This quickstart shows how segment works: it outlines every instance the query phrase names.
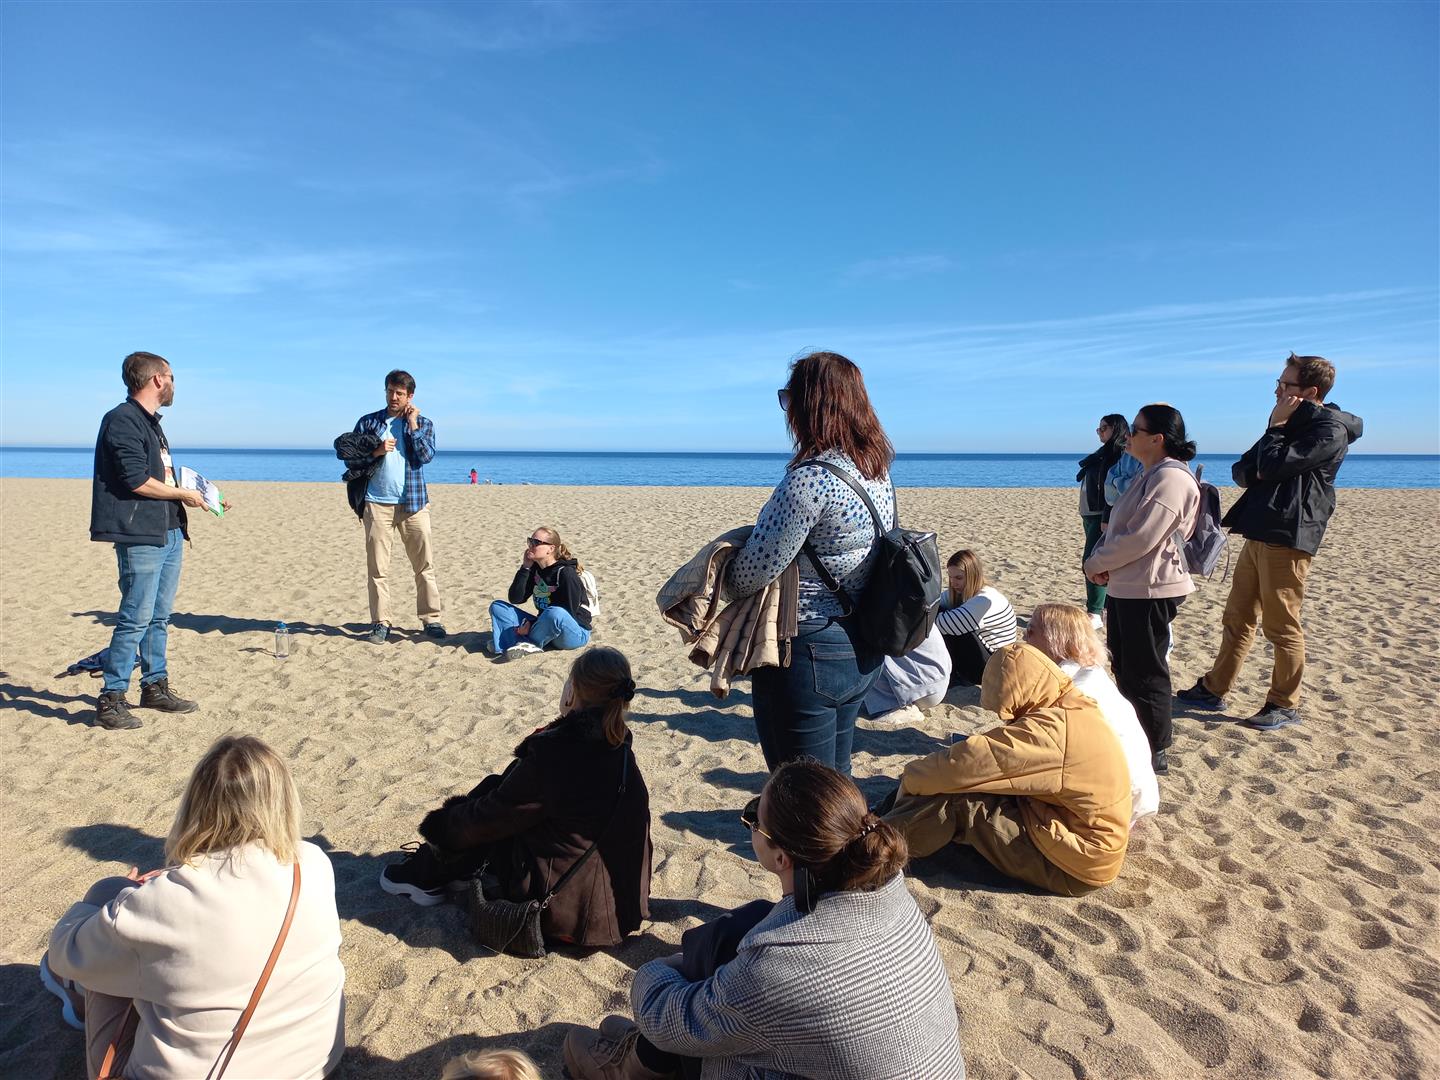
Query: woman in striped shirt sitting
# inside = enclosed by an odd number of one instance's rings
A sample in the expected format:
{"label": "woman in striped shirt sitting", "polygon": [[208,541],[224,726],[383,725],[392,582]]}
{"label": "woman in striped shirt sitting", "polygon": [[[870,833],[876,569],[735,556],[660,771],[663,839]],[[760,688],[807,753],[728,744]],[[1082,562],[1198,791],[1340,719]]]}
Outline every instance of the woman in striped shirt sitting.
{"label": "woman in striped shirt sitting", "polygon": [[952,660],[951,686],[979,685],[991,653],[1017,641],[1017,620],[1011,604],[999,591],[986,583],[981,560],[972,550],[956,551],[947,562],[948,588],[942,595],[941,610],[936,623],[942,634]]}

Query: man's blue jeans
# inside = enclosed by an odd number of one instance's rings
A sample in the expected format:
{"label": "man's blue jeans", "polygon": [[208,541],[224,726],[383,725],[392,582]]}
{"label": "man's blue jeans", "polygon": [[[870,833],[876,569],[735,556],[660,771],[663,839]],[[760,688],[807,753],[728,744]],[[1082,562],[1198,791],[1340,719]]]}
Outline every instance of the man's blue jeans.
{"label": "man's blue jeans", "polygon": [[[504,601],[496,600],[490,606],[494,647],[497,652],[503,652],[522,640],[541,648],[552,646],[557,649],[570,650],[582,648],[590,641],[591,631],[581,627],[569,611],[554,605],[548,606],[538,617]],[[516,628],[527,623],[530,628],[526,636],[517,635]]]}
{"label": "man's blue jeans", "polygon": [[167,676],[166,651],[169,622],[181,574],[183,535],[180,529],[171,529],[163,546],[121,543],[115,545],[118,566],[121,601],[104,668],[103,691],[123,693],[127,690],[137,651],[140,658],[142,687]]}
{"label": "man's blue jeans", "polygon": [[883,657],[855,645],[843,621],[820,619],[801,623],[793,643],[790,667],[759,667],[752,672],[752,699],[757,732],[766,763],[771,772],[785,761],[807,756],[849,775],[855,723],[864,699],[879,674]]}

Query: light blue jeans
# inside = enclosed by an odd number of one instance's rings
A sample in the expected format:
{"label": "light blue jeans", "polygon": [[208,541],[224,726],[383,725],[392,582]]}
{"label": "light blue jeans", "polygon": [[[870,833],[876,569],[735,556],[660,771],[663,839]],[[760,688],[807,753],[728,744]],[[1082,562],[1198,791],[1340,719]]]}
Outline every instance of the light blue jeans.
{"label": "light blue jeans", "polygon": [[168,628],[182,569],[183,535],[180,529],[170,529],[164,546],[115,543],[121,600],[103,671],[103,691],[124,693],[128,688],[138,648],[142,686],[167,677],[166,654]]}
{"label": "light blue jeans", "polygon": [[[549,646],[564,650],[580,649],[589,643],[591,631],[581,627],[569,611],[552,604],[537,616],[504,601],[496,600],[490,606],[494,646],[497,651],[503,652],[520,641],[526,641],[541,649]],[[528,634],[522,637],[516,633],[517,627],[523,624],[530,627]]]}

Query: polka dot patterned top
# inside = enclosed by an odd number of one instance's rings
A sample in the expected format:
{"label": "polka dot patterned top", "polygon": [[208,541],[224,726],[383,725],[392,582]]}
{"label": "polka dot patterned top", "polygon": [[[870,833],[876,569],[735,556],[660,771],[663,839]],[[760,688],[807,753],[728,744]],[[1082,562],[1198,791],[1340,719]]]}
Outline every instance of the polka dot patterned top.
{"label": "polka dot patterned top", "polygon": [[[799,558],[799,620],[804,621],[844,614],[839,600],[827,590],[801,548],[807,536],[827,569],[852,597],[858,596],[868,581],[871,565],[870,550],[875,536],[871,517],[862,499],[843,481],[818,465],[790,469],[761,511],[749,540],[729,563],[725,590],[728,600],[751,596],[779,577],[792,560]],[[891,527],[895,516],[893,487],[887,475],[876,481],[864,478],[845,453],[834,449],[815,456],[836,464],[860,480],[882,517],[882,529]]]}

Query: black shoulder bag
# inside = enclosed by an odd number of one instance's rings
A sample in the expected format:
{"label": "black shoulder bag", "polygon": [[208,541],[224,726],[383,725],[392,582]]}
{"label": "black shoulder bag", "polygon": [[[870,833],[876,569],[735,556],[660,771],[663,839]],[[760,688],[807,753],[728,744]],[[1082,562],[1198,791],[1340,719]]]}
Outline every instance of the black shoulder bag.
{"label": "black shoulder bag", "polygon": [[864,487],[846,471],[829,462],[812,458],[796,466],[818,465],[842,479],[861,497],[871,516],[875,534],[872,550],[875,557],[868,583],[857,602],[829,572],[807,538],[802,547],[827,590],[839,597],[845,615],[855,615],[853,627],[860,640],[884,656],[900,657],[918,646],[929,634],[940,608],[942,575],[935,533],[900,528],[897,496],[894,527],[884,532],[878,511]]}
{"label": "black shoulder bag", "polygon": [[[470,929],[476,943],[497,953],[504,953],[523,958],[544,958],[546,953],[541,924],[543,912],[596,851],[599,836],[541,898],[522,901],[486,898],[482,883],[483,865],[471,880],[466,895]],[[614,811],[600,835],[607,833],[618,815],[626,789],[631,749],[627,743],[623,760],[621,781]]]}

